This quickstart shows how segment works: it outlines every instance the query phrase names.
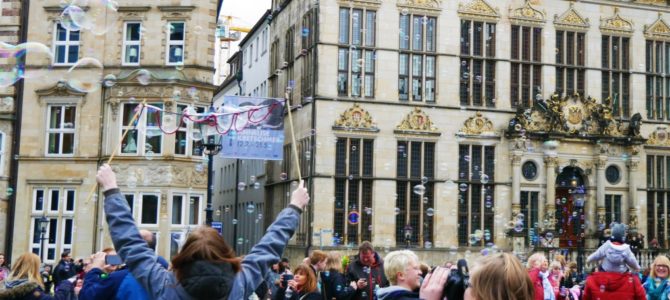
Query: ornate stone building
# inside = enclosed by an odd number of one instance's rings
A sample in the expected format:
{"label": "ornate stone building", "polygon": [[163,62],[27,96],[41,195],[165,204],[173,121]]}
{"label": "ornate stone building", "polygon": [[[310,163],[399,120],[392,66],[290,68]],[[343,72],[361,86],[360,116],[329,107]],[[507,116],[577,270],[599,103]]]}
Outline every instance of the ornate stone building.
{"label": "ornate stone building", "polygon": [[[524,251],[531,247],[594,247],[601,230],[613,221],[629,223],[631,231],[646,235],[645,242],[656,238],[663,247],[668,247],[670,192],[668,145],[670,49],[669,8],[664,1],[625,1],[471,0],[451,1],[429,0],[365,0],[275,1],[271,38],[270,94],[281,97],[289,88],[302,176],[307,180],[315,200],[292,244],[298,257],[306,247],[332,246],[343,250],[368,239],[381,248],[413,247],[434,264],[445,258],[444,253],[476,251],[488,246]],[[269,216],[287,203],[290,184],[299,175],[288,144],[283,162],[269,166]]]}
{"label": "ornate stone building", "polygon": [[[77,30],[70,24],[61,25],[60,18],[63,9],[56,0],[32,2],[28,40],[44,44],[54,51],[53,61],[44,62],[29,58],[29,70],[48,70],[48,75],[41,79],[27,81],[25,88],[18,175],[17,196],[11,252],[14,256],[29,251],[40,253],[46,262],[55,262],[63,250],[70,249],[75,257],[82,257],[111,245],[102,211],[102,192],[96,189],[95,176],[98,165],[106,162],[113,156],[112,166],[117,171],[119,184],[131,206],[138,225],[155,233],[157,240],[156,252],[168,258],[176,252],[180,243],[190,229],[205,222],[206,167],[200,147],[202,135],[191,123],[178,125],[176,113],[191,105],[201,112],[210,105],[215,87],[211,85],[217,1],[198,1],[197,5],[176,5],[171,1],[153,1],[139,4],[135,1],[119,1],[117,11],[95,7],[100,2],[92,1],[83,10],[96,26]],[[131,120],[138,105],[144,102],[171,113],[161,114],[153,110],[145,111],[121,142],[122,132],[132,127]],[[88,57],[94,58],[81,67],[76,62]],[[44,233],[39,230],[42,218],[47,222]],[[100,89],[92,87],[103,81]]]}

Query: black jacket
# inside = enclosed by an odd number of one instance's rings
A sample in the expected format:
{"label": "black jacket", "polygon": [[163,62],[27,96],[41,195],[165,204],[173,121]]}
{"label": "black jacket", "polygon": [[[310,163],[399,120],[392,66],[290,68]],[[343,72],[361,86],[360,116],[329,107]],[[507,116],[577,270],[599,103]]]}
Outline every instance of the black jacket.
{"label": "black jacket", "polygon": [[60,282],[76,275],[75,265],[71,262],[67,262],[61,259],[58,264],[54,269],[52,276],[53,276],[53,285],[58,286]]}
{"label": "black jacket", "polygon": [[389,283],[384,273],[383,262],[380,256],[375,251],[375,259],[376,263],[372,266],[369,267],[369,272],[366,271],[368,267],[363,265],[360,261],[359,256],[355,255],[347,269],[346,275],[347,279],[347,282],[356,281],[363,279],[367,280],[368,286],[362,290],[357,290],[355,294],[352,298],[354,300],[371,300],[376,299],[375,292],[375,285],[379,285],[380,288],[389,286]]}
{"label": "black jacket", "polygon": [[323,300],[322,295],[317,291],[316,291],[309,293],[303,293],[293,292],[292,296],[290,298],[286,298],[285,293],[286,289],[284,288],[279,288],[272,298],[274,300]]}
{"label": "black jacket", "polygon": [[351,287],[343,274],[337,270],[331,269],[331,270],[322,272],[321,275],[322,289],[323,299],[328,300],[336,299],[337,300],[350,300],[357,291]]}
{"label": "black jacket", "polygon": [[66,280],[57,288],[54,296],[52,296],[47,293],[36,283],[28,281],[24,279],[23,280],[5,281],[0,282],[0,299],[5,300],[72,300],[76,299],[73,289],[73,284]]}

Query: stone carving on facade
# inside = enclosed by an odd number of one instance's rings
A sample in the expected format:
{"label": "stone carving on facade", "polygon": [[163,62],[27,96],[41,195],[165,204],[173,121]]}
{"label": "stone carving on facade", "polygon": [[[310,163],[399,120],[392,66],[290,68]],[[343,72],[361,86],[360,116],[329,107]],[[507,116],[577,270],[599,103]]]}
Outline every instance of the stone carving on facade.
{"label": "stone carving on facade", "polygon": [[181,19],[190,20],[191,15],[192,11],[197,7],[193,6],[175,6],[169,5],[163,6],[159,5],[158,8],[162,13],[162,20],[173,19]]}
{"label": "stone carving on facade", "polygon": [[[630,125],[626,126],[613,117],[611,99],[606,99],[601,103],[597,103],[594,98],[577,95],[562,97],[555,94],[548,99],[536,102],[534,107],[519,109],[514,117],[510,120],[507,132],[507,136],[517,136],[524,132],[531,135],[562,135],[567,137],[596,138],[612,138],[620,144],[640,143],[644,140],[639,134],[639,123],[631,122],[635,127],[631,129]],[[635,134],[631,136],[631,132]]]}
{"label": "stone carving on facade", "polygon": [[644,33],[647,38],[665,40],[670,40],[670,27],[662,18],[662,13],[659,12],[658,18],[655,22],[650,25],[644,25]]}
{"label": "stone carving on facade", "polygon": [[380,0],[337,0],[341,7],[342,6],[346,5],[347,6],[364,7],[369,8],[377,8],[381,5],[382,1]]}
{"label": "stone carving on facade", "polygon": [[411,133],[427,134],[436,135],[440,135],[439,129],[435,127],[432,121],[429,116],[418,107],[415,107],[412,112],[410,112],[396,128],[395,131],[397,133],[404,133],[402,132]]}
{"label": "stone carving on facade", "polygon": [[199,172],[192,168],[175,168],[173,177],[175,184],[180,185],[191,186],[189,187],[198,186],[206,186],[206,172]]}
{"label": "stone carving on facade", "polygon": [[629,159],[626,164],[628,167],[630,169],[634,171],[638,169],[640,161],[638,160],[640,159]]}
{"label": "stone carving on facade", "polygon": [[574,3],[571,2],[568,10],[559,16],[560,15],[554,15],[554,23],[557,28],[562,29],[575,30],[582,31],[586,31],[590,26],[588,18],[584,18],[574,7]]}
{"label": "stone carving on facade", "polygon": [[171,166],[151,164],[147,166],[123,164],[116,164],[111,167],[117,175],[117,180],[123,184],[127,184],[129,177],[136,184],[150,186],[168,186],[172,184],[173,174],[172,176],[173,169]]}
{"label": "stone carving on facade", "polygon": [[500,16],[498,9],[490,5],[487,1],[483,0],[471,0],[467,3],[459,3],[458,14],[463,18],[482,20],[497,20]]}
{"label": "stone carving on facade", "polygon": [[397,6],[402,9],[405,8],[410,10],[427,11],[440,11],[441,9],[442,0],[398,0]]}
{"label": "stone carving on facade", "polygon": [[119,19],[124,20],[133,21],[146,20],[146,12],[152,8],[149,6],[119,6],[117,10],[119,15]]}
{"label": "stone carving on facade", "polygon": [[1,99],[0,102],[0,112],[13,112],[14,108],[14,98],[10,96],[7,96]]}
{"label": "stone carving on facade", "polygon": [[638,226],[638,222],[637,211],[635,208],[630,208],[629,211],[629,223],[628,221],[629,230],[634,231],[636,230]]}
{"label": "stone carving on facade", "polygon": [[70,86],[66,81],[61,80],[53,86],[49,88],[36,90],[35,92],[38,96],[38,101],[42,107],[47,103],[47,98],[52,98],[67,99],[77,103],[85,103],[86,97],[85,98],[86,92],[82,92]]}
{"label": "stone carving on facade", "polygon": [[515,138],[517,139],[513,139],[509,142],[511,143],[511,147],[510,147],[512,151],[524,151],[527,149],[526,140],[525,138]]}
{"label": "stone carving on facade", "polygon": [[495,135],[494,128],[492,121],[485,117],[483,115],[481,112],[476,112],[475,116],[470,117],[464,122],[464,126],[459,130],[458,135],[484,135],[491,136]]}
{"label": "stone carving on facade", "polygon": [[541,25],[546,21],[546,11],[541,11],[537,9],[533,6],[529,0],[527,0],[523,6],[518,8],[514,9],[510,7],[509,12],[509,17],[513,22],[518,23],[527,23]]}
{"label": "stone carving on facade", "polygon": [[623,18],[619,13],[619,9],[615,7],[613,16],[606,18],[601,17],[601,24],[600,28],[603,33],[607,34],[632,35],[633,31],[633,21]]}
{"label": "stone carving on facade", "polygon": [[362,131],[379,132],[379,129],[369,113],[369,112],[364,109],[356,102],[352,107],[341,113],[339,117],[332,126],[333,130],[351,130]]}
{"label": "stone carving on facade", "polygon": [[668,131],[666,127],[657,127],[657,129],[651,133],[647,141],[647,145],[653,146],[670,147],[670,140],[668,137]]}
{"label": "stone carving on facade", "polygon": [[549,167],[553,167],[557,166],[559,162],[557,157],[549,156],[545,156],[544,159],[544,161],[548,168]]}

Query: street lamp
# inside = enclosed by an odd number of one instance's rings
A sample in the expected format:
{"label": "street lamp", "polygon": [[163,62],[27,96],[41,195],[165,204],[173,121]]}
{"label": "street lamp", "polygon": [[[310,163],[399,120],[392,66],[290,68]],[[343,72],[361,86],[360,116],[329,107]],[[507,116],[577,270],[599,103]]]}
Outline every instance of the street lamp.
{"label": "street lamp", "polygon": [[40,217],[42,218],[37,219],[40,232],[40,250],[39,252],[41,261],[44,262],[44,241],[47,239],[46,234],[47,227],[49,223],[49,220],[44,216]]}
{"label": "street lamp", "polygon": [[404,235],[406,242],[406,248],[408,248],[410,247],[411,239],[413,233],[413,229],[411,225],[407,224],[408,225],[404,226]]}
{"label": "street lamp", "polygon": [[[218,132],[214,132],[210,135],[206,136],[205,141],[201,144],[201,148],[202,152],[206,154],[208,158],[207,183],[206,213],[206,225],[211,227],[212,221],[212,215],[213,211],[212,206],[213,178],[213,157],[220,152],[221,148],[221,136]],[[213,112],[214,110],[213,106],[210,106],[210,112]]]}

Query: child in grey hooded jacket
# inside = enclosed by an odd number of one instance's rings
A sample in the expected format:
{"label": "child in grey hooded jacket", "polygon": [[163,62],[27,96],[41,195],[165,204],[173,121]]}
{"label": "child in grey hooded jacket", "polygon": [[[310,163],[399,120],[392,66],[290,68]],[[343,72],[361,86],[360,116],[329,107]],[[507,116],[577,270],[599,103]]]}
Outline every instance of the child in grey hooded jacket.
{"label": "child in grey hooded jacket", "polygon": [[587,263],[602,260],[601,269],[606,272],[610,272],[623,273],[629,270],[636,272],[640,270],[640,267],[634,255],[631,250],[629,245],[625,243],[625,224],[616,223],[612,228],[612,233],[611,238],[602,245],[592,254],[587,258]]}

